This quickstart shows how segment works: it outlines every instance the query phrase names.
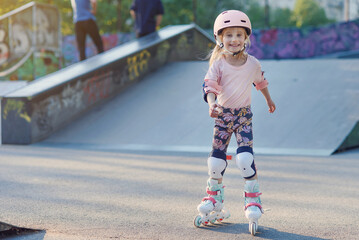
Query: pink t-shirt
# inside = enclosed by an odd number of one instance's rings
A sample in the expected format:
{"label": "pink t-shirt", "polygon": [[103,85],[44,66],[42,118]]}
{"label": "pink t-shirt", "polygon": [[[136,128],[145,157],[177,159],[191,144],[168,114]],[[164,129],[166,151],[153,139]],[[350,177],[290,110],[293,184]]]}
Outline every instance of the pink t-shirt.
{"label": "pink t-shirt", "polygon": [[258,90],[262,89],[268,86],[268,82],[264,78],[260,63],[255,57],[248,55],[247,61],[242,66],[234,66],[228,63],[223,57],[215,61],[209,69],[205,77],[204,92],[206,93],[212,92],[216,94],[218,99],[218,104],[226,108],[238,108],[245,107],[251,104],[251,89],[253,82]]}

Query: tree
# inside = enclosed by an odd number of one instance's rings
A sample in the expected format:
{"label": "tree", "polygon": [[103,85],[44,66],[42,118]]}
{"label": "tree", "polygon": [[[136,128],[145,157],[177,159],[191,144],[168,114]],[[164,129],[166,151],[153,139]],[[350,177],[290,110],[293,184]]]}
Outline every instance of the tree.
{"label": "tree", "polygon": [[277,8],[272,12],[271,17],[270,26],[273,27],[294,27],[296,23],[292,20],[292,12],[290,9],[286,8],[282,9],[283,8]]}
{"label": "tree", "polygon": [[11,0],[1,0],[0,15],[0,16],[13,10],[21,6],[26,4],[27,3],[31,1],[26,0],[19,0],[15,1]]}
{"label": "tree", "polygon": [[[96,17],[96,21],[100,31],[100,34],[109,33],[113,33],[117,32],[118,16],[118,11],[117,7],[118,1],[116,0],[97,0],[97,11],[95,17]],[[121,1],[121,4],[125,4],[126,1]],[[121,11],[121,17],[123,16],[122,13],[122,8]],[[122,25],[121,24],[120,29],[122,29]]]}
{"label": "tree", "polygon": [[166,25],[188,24],[192,22],[193,20],[193,13],[192,9],[193,5],[192,0],[162,0],[165,9],[165,13],[163,17],[163,21],[161,25],[165,26]]}
{"label": "tree", "polygon": [[217,15],[221,12],[222,9],[217,5],[221,3],[217,0],[207,0],[205,1],[197,1],[197,7],[196,11],[197,17],[197,25],[205,29],[213,29],[213,24]]}
{"label": "tree", "polygon": [[264,6],[261,6],[258,2],[257,0],[255,1],[250,1],[248,8],[246,11],[247,14],[251,21],[253,29],[264,28],[266,27],[265,18],[264,12],[265,12]]}
{"label": "tree", "polygon": [[312,0],[297,0],[295,4],[295,8],[294,8],[292,20],[295,22],[297,27],[312,26],[316,26],[324,24],[331,22],[326,16],[324,9],[320,7],[318,3],[316,1]]}
{"label": "tree", "polygon": [[[165,10],[161,26],[184,24],[188,24],[194,21],[196,15],[196,23],[201,27],[205,29],[212,29],[214,21],[218,14],[224,10],[233,9],[244,11],[250,18],[254,29],[266,28],[268,26],[265,21],[265,7],[261,5],[259,0],[207,0],[203,1],[195,0],[162,0]],[[314,26],[331,22],[327,18],[323,9],[319,6],[315,0],[297,0],[293,13],[288,9],[280,9],[270,10],[271,15],[270,22],[270,27],[287,27],[296,26],[301,27],[310,25]],[[133,31],[133,21],[130,16],[129,10],[133,0],[97,0],[98,4],[96,18],[101,34],[107,33],[128,32]],[[74,34],[73,14],[70,0],[36,0],[36,2],[50,4],[57,6],[61,15],[61,29],[63,35],[69,35]],[[33,0],[1,0],[0,16],[23,5]]]}

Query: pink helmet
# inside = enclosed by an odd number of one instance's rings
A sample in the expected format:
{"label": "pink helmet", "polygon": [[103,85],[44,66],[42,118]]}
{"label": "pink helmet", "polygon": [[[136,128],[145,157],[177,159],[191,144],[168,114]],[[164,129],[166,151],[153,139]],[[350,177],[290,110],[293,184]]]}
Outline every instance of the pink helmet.
{"label": "pink helmet", "polygon": [[227,10],[218,15],[215,21],[214,26],[214,35],[216,40],[218,38],[217,37],[221,30],[228,27],[242,27],[246,29],[248,36],[250,36],[252,30],[251,29],[251,24],[250,20],[246,14],[240,11],[236,10]]}

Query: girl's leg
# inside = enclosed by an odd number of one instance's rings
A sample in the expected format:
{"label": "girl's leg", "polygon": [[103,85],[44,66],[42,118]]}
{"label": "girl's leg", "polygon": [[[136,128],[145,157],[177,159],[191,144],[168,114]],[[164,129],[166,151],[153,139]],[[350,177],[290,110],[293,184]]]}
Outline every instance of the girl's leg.
{"label": "girl's leg", "polygon": [[253,150],[253,143],[252,120],[252,114],[250,108],[243,108],[239,113],[238,119],[235,121],[238,126],[235,130],[235,134],[237,142],[238,147],[237,149],[236,162],[242,176],[246,180],[250,180],[257,179],[257,173],[254,161]]}
{"label": "girl's leg", "polygon": [[217,125],[214,128],[214,135],[212,145],[212,152],[210,153],[210,157],[208,158],[208,162],[209,174],[210,178],[214,179],[218,181],[218,183],[222,183],[224,173],[227,166],[227,162],[226,157],[227,150],[231,137],[232,133],[231,130]]}
{"label": "girl's leg", "polygon": [[237,165],[239,168],[242,176],[245,180],[244,192],[245,200],[244,204],[245,208],[245,215],[249,222],[249,230],[253,236],[256,234],[258,224],[258,220],[261,216],[263,212],[262,209],[260,195],[261,195],[257,178],[257,172],[256,167],[254,162],[253,151],[253,144],[252,121],[252,116],[251,111],[247,109],[244,113],[239,119],[239,126],[235,132],[236,137],[238,146],[236,160]]}
{"label": "girl's leg", "polygon": [[206,225],[210,222],[213,223],[217,220],[219,222],[226,218],[230,216],[229,212],[223,209],[224,203],[224,187],[222,181],[225,170],[227,166],[226,153],[231,134],[224,128],[216,125],[214,129],[213,149],[208,159],[208,170],[209,178],[207,181],[207,186],[206,191],[208,196],[202,199],[202,202],[198,206],[199,215],[195,217],[194,224],[198,228],[201,224]]}

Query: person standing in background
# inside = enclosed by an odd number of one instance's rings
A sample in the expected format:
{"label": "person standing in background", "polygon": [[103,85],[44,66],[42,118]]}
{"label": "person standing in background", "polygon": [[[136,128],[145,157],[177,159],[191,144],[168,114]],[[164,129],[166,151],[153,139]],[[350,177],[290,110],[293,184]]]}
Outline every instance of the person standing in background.
{"label": "person standing in background", "polygon": [[164,12],[163,4],[162,4],[161,0],[133,0],[130,10],[130,14],[135,21],[135,30],[137,38],[142,37],[156,31],[159,27],[161,23]]}
{"label": "person standing in background", "polygon": [[96,0],[71,0],[71,4],[73,9],[73,20],[75,24],[75,28],[76,40],[78,49],[80,56],[80,61],[85,60],[86,58],[85,50],[86,44],[86,36],[89,35],[96,46],[98,54],[104,52],[103,43],[99,31],[98,27],[95,21],[96,20],[95,16],[97,8],[97,4]]}

